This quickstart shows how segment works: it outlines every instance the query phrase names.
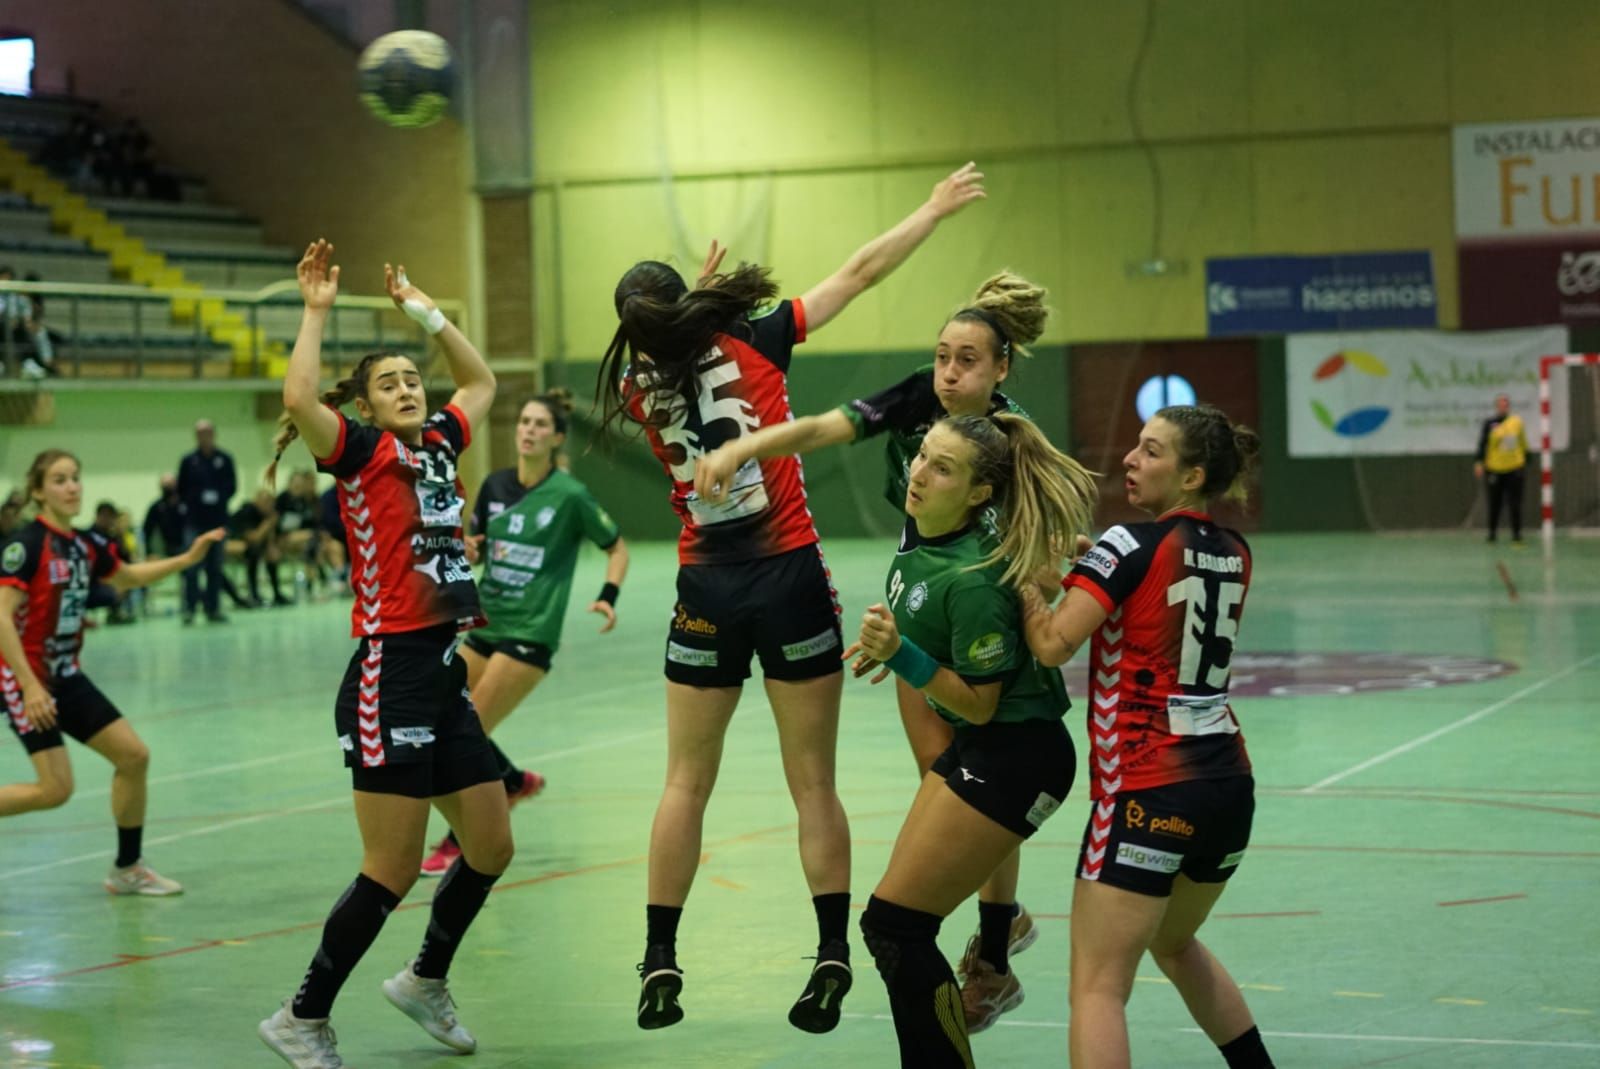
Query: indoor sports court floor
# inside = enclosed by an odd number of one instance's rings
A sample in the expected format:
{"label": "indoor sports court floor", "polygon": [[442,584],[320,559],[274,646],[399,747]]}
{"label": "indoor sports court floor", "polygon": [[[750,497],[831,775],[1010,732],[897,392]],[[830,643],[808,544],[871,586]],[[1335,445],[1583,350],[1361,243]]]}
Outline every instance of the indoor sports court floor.
{"label": "indoor sports court floor", "polygon": [[[1426,536],[1261,536],[1236,677],[1238,704],[1261,786],[1254,844],[1206,936],[1243,985],[1280,1066],[1445,1068],[1600,1066],[1600,728],[1600,541],[1568,542],[1548,574],[1536,549],[1497,554],[1464,533]],[[347,602],[235,616],[232,626],[182,629],[172,617],[89,634],[85,666],[133,719],[155,753],[147,856],[189,888],[180,899],[113,900],[99,888],[111,848],[104,763],[75,747],[79,793],[64,809],[0,822],[0,1064],[9,1067],[242,1067],[280,1064],[255,1038],[255,1024],[296,987],[327,910],[355,867],[359,848],[328,709],[347,656]],[[735,720],[707,825],[703,866],[680,933],[687,1021],[657,1034],[633,1027],[648,832],[663,764],[661,653],[673,572],[668,546],[638,546],[617,633],[600,638],[576,604],[553,676],[502,730],[507,749],[550,778],[546,794],[514,811],[520,852],[458,958],[452,985],[486,1067],[782,1067],[895,1064],[895,1044],[881,985],[858,944],[858,986],[834,1035],[806,1037],[784,1021],[813,952],[813,918],[794,852],[794,822],[759,687]],[[1069,899],[1087,795],[1082,772],[1070,802],[1025,851],[1021,897],[1043,924],[1043,938],[1016,962],[1028,1001],[973,1043],[980,1066],[1064,1065]],[[839,779],[856,840],[855,901],[870,893],[913,791],[912,764],[888,690],[847,685]],[[417,948],[431,884],[420,883],[351,980],[334,1014],[344,1058],[354,1068],[441,1065],[450,1056],[383,1001],[377,986]],[[1171,1069],[1221,1065],[1153,966],[1145,967],[1129,1010],[1136,1064]],[[880,586],[889,544],[827,542],[849,625]],[[949,921],[942,944],[954,959],[976,922],[970,904]],[[0,743],[0,777],[27,772],[20,746]],[[599,556],[580,566],[579,592],[599,584]],[[1081,710],[1068,721],[1082,745]]]}

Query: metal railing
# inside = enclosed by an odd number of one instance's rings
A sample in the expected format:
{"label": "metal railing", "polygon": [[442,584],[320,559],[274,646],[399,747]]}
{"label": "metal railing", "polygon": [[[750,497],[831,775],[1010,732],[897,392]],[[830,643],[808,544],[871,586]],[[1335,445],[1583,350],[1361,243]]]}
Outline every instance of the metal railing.
{"label": "metal railing", "polygon": [[[227,362],[230,378],[260,378],[268,373],[268,354],[262,344],[293,347],[295,327],[263,326],[272,311],[297,312],[301,307],[297,282],[290,277],[254,291],[210,289],[166,289],[127,285],[0,280],[0,375],[21,378],[25,359],[39,355],[38,344],[28,327],[34,295],[47,301],[46,314],[35,326],[52,332],[50,376],[84,378],[86,364],[126,365],[125,378],[143,378],[150,364],[158,361],[169,370],[187,363],[191,378],[205,377],[206,368]],[[414,343],[419,352],[426,349],[428,336],[386,297],[341,295],[336,299],[323,338],[323,362],[338,377],[346,360],[346,339],[366,351]],[[248,329],[248,352],[240,353],[210,337],[200,313],[201,302],[217,302],[240,314]],[[438,299],[438,307],[464,331],[468,330],[466,305],[460,300]],[[115,329],[92,329],[85,321],[108,308],[126,308],[126,316],[113,316]],[[190,302],[186,321],[174,316],[174,302]]]}

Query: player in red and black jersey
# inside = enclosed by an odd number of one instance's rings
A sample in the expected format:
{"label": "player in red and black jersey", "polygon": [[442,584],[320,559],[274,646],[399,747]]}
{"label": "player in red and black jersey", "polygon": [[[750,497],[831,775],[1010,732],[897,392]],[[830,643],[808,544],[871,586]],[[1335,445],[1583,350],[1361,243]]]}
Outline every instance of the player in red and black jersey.
{"label": "player in red and black jersey", "polygon": [[[420,374],[410,357],[390,352],[371,353],[329,392],[317,394],[322,328],[337,293],[339,268],[329,265],[333,247],[321,239],[309,246],[297,269],[306,310],[284,382],[285,428],[278,438],[279,455],[295,436],[303,437],[321,469],[336,477],[342,521],[348,533],[353,586],[352,635],[360,641],[339,691],[334,713],[338,743],[352,772],[354,807],[365,851],[359,875],[334,906],[300,991],[258,1029],[265,1043],[297,1068],[340,1065],[328,1017],[338,990],[418,875],[431,802],[458,832],[464,852],[439,885],[420,955],[382,986],[385,996],[441,1043],[463,1053],[477,1045],[457,1019],[444,979],[462,938],[513,854],[507,800],[492,751],[468,696],[465,664],[456,649],[459,633],[484,622],[465,552],[457,461],[495,397],[495,377],[477,350],[404,275],[386,266],[386,288],[396,304],[439,340],[457,388],[447,404],[430,416]],[[353,422],[339,410],[351,402],[363,421]]]}
{"label": "player in red and black jersey", "polygon": [[1145,424],[1137,446],[1124,458],[1128,502],[1156,517],[1150,522],[1113,527],[1082,555],[1063,585],[1067,593],[1053,612],[1033,591],[1026,624],[1029,644],[1041,662],[1058,666],[1090,640],[1089,748],[1093,806],[1083,839],[1071,913],[1071,1059],[1075,1068],[1129,1065],[1125,1007],[1141,957],[1148,950],[1232,1068],[1272,1065],[1236,982],[1195,936],[1246,852],[1254,807],[1254,782],[1239,725],[1229,701],[1230,668],[1252,566],[1250,549],[1238,533],[1213,522],[1207,504],[1222,495],[1241,499],[1260,445],[1257,435],[1208,405],[1163,408]]}
{"label": "player in red and black jersey", "polygon": [[[829,411],[770,426],[730,441],[698,461],[694,487],[703,500],[719,502],[733,483],[735,474],[753,460],[809,453],[832,445],[884,438],[888,474],[885,497],[898,509],[904,509],[911,465],[929,428],[947,416],[1027,414],[1000,390],[1016,359],[1031,356],[1027,347],[1042,335],[1049,314],[1044,288],[1008,270],[984,280],[969,302],[945,321],[937,339],[932,364],[867,397],[854,399]],[[964,1007],[992,1005],[1003,984],[1018,987],[1007,958],[1030,947],[1038,936],[1032,917],[1017,900],[1021,856],[1015,854],[1003,861],[979,892],[980,929],[1010,915],[1003,941],[992,930],[974,935],[959,967]],[[953,742],[953,729],[929,705],[924,695],[897,677],[895,686],[898,709],[921,778]],[[975,1010],[968,1017],[968,1030],[981,1030],[987,1023]],[[913,541],[914,526],[906,519],[907,543]],[[990,961],[978,955],[979,946],[989,947]],[[1003,956],[992,951],[995,946],[1005,947]]]}
{"label": "player in red and black jersey", "polygon": [[111,894],[171,895],[182,892],[181,885],[150,870],[141,857],[149,750],[117,708],[89,679],[79,664],[84,616],[93,584],[102,583],[119,592],[145,586],[197,563],[224,533],[219,529],[201,534],[185,554],[125,565],[108,547],[72,530],[71,521],[81,507],[80,465],[74,454],[54,448],[37,455],[26,477],[27,494],[38,507],[38,517],[11,534],[0,547],[0,704],[34,765],[38,781],[0,786],[0,817],[62,805],[73,792],[73,775],[62,736],[71,736],[113,763],[112,811],[118,834],[118,852],[104,885]]}
{"label": "player in red and black jersey", "polygon": [[704,810],[719,766],[724,736],[754,655],[759,657],[778,728],[786,775],[799,818],[800,854],[819,923],[818,963],[788,1018],[796,1027],[816,1033],[833,1029],[848,984],[849,831],[833,778],[842,676],[840,614],[807,505],[799,461],[792,455],[747,463],[729,477],[726,496],[713,503],[694,490],[695,460],[728,441],[792,418],[785,383],[793,349],[908,257],[944,218],[983,194],[980,175],[970,163],[941,182],[916,212],[857,251],[842,267],[799,299],[780,301],[766,269],[750,264],[721,275],[716,244],[692,292],[672,267],[649,260],[626,271],[613,293],[620,324],[601,366],[596,392],[604,402],[605,426],[624,418],[641,426],[672,483],[671,503],[683,523],[676,606],[666,645],[668,780],[654,821],[650,847],[647,939],[637,1020],[644,1029],[668,1026],[683,1018],[677,998],[683,982],[675,957],[676,929],[698,865]]}

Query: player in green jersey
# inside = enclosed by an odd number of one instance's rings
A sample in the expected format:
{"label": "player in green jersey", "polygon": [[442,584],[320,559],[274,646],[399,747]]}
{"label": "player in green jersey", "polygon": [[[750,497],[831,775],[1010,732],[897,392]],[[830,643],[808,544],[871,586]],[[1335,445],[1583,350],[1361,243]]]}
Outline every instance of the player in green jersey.
{"label": "player in green jersey", "polygon": [[[571,402],[569,393],[554,392],[524,402],[516,429],[518,466],[490,473],[480,489],[474,512],[474,534],[468,538],[469,556],[485,565],[478,589],[488,625],[468,634],[460,649],[467,665],[472,701],[488,734],[527,698],[549,672],[560,639],[579,551],[584,541],[593,542],[607,554],[605,583],[588,610],[604,617],[601,633],[612,631],[616,622],[615,602],[628,566],[628,551],[615,522],[583,483],[557,464],[567,431]],[[496,746],[508,794],[514,802],[538,793],[545,781],[539,773],[520,769]],[[461,850],[452,832],[423,860],[423,875],[443,876]]]}
{"label": "player in green jersey", "polygon": [[[733,441],[700,459],[696,474],[696,493],[718,501],[740,467],[751,459],[805,453],[831,445],[884,436],[888,472],[885,497],[896,509],[903,508],[911,463],[931,425],[948,415],[1027,414],[998,388],[1007,379],[1014,359],[1031,355],[1026,347],[1041,335],[1049,315],[1044,287],[1004,270],[983,282],[967,304],[950,317],[939,333],[933,364],[870,396],[853,400],[832,410],[763,429]],[[1020,857],[1006,858],[979,892],[980,917],[992,924],[1009,910],[1008,956],[1029,948],[1039,935],[1032,918],[1017,900]],[[911,686],[896,681],[897,705],[921,777],[952,742],[952,729]],[[1006,981],[1006,961],[985,963],[975,952],[982,939],[975,935],[960,965],[964,1005],[989,1005]],[[968,1030],[981,1030],[992,1017],[975,1013],[968,1016]]]}
{"label": "player in green jersey", "polygon": [[[886,579],[886,600],[866,610],[858,640],[846,653],[858,678],[881,665],[912,687],[952,729],[952,744],[931,764],[860,924],[888,991],[904,1066],[932,1069],[973,1065],[965,1021],[970,1015],[935,939],[943,918],[977,889],[1064,802],[1073,781],[1076,756],[1062,719],[1069,704],[1059,673],[1036,662],[1023,640],[1019,590],[1059,561],[1091,523],[1096,490],[1092,474],[1053,447],[1027,418],[1006,413],[947,417],[930,428],[910,466],[905,511],[911,519]],[[980,1008],[983,1025],[1022,1000],[1014,976]],[[980,959],[1005,962],[1005,926],[984,924]],[[993,531],[981,518],[991,506],[998,514]]]}

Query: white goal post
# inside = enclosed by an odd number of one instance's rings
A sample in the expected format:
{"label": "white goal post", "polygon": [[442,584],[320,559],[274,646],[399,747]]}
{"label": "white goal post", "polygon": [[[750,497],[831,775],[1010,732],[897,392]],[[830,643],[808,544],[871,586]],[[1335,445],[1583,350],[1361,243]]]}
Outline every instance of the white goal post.
{"label": "white goal post", "polygon": [[1547,555],[1553,551],[1554,539],[1554,496],[1553,453],[1551,443],[1551,401],[1550,380],[1551,370],[1556,367],[1576,367],[1588,365],[1600,365],[1600,353],[1568,353],[1542,356],[1539,365],[1539,401],[1541,472],[1540,476],[1541,534],[1544,550]]}

